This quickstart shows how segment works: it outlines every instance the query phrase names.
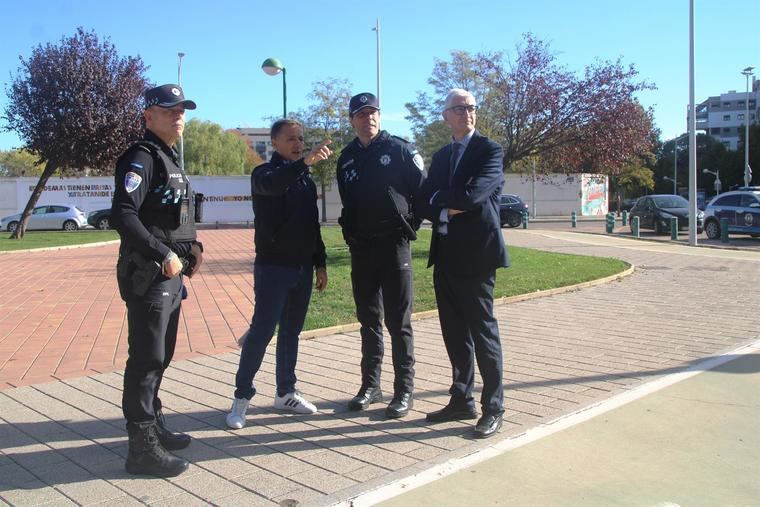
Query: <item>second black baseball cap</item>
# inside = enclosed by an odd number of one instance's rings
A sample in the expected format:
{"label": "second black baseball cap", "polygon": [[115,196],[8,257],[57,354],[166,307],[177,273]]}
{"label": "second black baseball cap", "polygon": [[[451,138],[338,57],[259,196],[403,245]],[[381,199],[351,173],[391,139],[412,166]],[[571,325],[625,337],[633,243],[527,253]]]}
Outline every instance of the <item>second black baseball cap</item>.
{"label": "second black baseball cap", "polygon": [[354,96],[350,99],[349,106],[349,113],[352,117],[357,112],[364,108],[369,107],[379,110],[380,109],[379,102],[376,96],[369,92],[365,92]]}

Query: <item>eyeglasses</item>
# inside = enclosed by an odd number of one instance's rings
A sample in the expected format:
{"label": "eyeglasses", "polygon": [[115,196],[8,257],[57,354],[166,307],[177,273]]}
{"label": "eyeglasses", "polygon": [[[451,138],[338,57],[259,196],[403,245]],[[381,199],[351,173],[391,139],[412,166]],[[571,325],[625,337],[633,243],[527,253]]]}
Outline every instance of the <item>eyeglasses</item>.
{"label": "eyeglasses", "polygon": [[448,111],[452,111],[456,114],[461,116],[467,113],[474,114],[478,110],[478,106],[474,105],[456,105],[445,110]]}

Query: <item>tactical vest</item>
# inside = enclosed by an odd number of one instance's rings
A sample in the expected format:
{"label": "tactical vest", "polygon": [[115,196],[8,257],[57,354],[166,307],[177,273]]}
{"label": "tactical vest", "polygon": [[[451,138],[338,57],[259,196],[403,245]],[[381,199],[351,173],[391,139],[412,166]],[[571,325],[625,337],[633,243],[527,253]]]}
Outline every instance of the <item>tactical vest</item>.
{"label": "tactical vest", "polygon": [[[192,241],[196,240],[196,230],[194,218],[194,208],[193,195],[187,175],[157,144],[149,141],[141,140],[131,146],[148,151],[152,155],[154,162],[154,175],[149,191],[139,211],[140,220],[149,232],[161,241],[167,244]],[[163,183],[156,177],[162,168],[165,179]]]}

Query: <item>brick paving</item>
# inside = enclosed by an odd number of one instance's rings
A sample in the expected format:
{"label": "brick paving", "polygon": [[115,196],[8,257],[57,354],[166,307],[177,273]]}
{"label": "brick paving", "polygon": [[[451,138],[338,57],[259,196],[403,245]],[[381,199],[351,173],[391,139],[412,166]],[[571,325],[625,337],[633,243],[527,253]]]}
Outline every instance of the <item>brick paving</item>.
{"label": "brick paving", "polygon": [[[273,505],[290,500],[306,505],[332,505],[454,457],[463,456],[672,372],[759,338],[755,318],[760,308],[754,289],[760,269],[760,253],[687,247],[568,232],[517,229],[505,231],[509,244],[561,252],[618,257],[636,266],[635,274],[612,283],[496,307],[505,350],[506,418],[503,432],[489,442],[467,439],[471,424],[426,425],[424,414],[447,403],[450,371],[436,318],[414,321],[417,369],[415,410],[404,420],[385,420],[382,406],[363,414],[345,412],[345,402],[355,393],[359,377],[358,331],[345,331],[300,342],[299,387],[321,409],[316,416],[284,415],[270,409],[275,388],[273,354],[265,358],[246,428],[228,432],[225,423],[238,356],[232,340],[246,327],[251,309],[251,230],[201,231],[208,253],[203,274],[193,280],[180,331],[182,346],[161,387],[169,425],[192,433],[195,442],[180,454],[194,463],[186,474],[167,480],[135,478],[122,471],[126,445],[120,403],[125,331],[123,309],[112,278],[116,245],[0,257],[0,375],[5,387],[0,393],[0,499],[14,505],[168,504]],[[392,392],[389,357],[382,388]]]}

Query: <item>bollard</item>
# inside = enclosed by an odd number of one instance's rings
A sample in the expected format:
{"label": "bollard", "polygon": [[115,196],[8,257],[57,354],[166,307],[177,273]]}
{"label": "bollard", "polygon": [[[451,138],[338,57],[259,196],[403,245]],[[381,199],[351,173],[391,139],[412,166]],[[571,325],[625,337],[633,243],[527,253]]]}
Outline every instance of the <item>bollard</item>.
{"label": "bollard", "polygon": [[613,213],[608,213],[606,216],[606,231],[609,235],[610,234],[614,232],[615,218]]}
{"label": "bollard", "polygon": [[728,219],[726,218],[720,218],[720,224],[721,242],[724,243],[728,243]]}
{"label": "bollard", "polygon": [[522,214],[522,223],[523,229],[527,229],[528,227],[529,216],[527,211],[523,211]]}
{"label": "bollard", "polygon": [[631,229],[632,235],[636,238],[640,238],[640,232],[639,223],[640,219],[638,216],[634,216],[631,221]]}
{"label": "bollard", "polygon": [[571,214],[571,224],[572,228],[576,228],[577,226],[577,214],[574,210]]}
{"label": "bollard", "polygon": [[622,215],[622,226],[624,226],[628,225],[628,214],[626,210],[623,210]]}
{"label": "bollard", "polygon": [[671,217],[670,220],[670,232],[671,240],[677,240],[678,238],[678,218],[676,217]]}

